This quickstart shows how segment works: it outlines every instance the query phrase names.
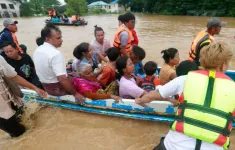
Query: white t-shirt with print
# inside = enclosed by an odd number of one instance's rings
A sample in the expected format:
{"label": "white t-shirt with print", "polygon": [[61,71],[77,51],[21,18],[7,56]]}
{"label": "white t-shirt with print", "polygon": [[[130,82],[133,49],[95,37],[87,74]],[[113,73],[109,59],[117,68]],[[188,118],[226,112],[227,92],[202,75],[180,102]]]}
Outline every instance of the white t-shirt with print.
{"label": "white t-shirt with print", "polygon": [[67,75],[66,68],[65,60],[63,56],[59,50],[58,50],[52,45],[46,42],[44,42],[44,44],[38,47],[34,53],[33,58],[33,59],[35,66],[36,72],[39,78],[42,83],[55,83],[60,82],[57,80],[57,76],[66,75]]}
{"label": "white t-shirt with print", "polygon": [[[170,130],[166,136],[164,142],[164,144],[167,150],[194,150],[196,145],[196,139],[178,132],[176,131]],[[163,86],[158,87],[158,90],[160,94],[163,98],[166,98],[173,95],[179,94],[179,95],[183,92],[184,86],[186,79],[187,76],[185,75],[186,76],[181,76],[174,79]],[[206,142],[202,142],[200,150],[223,150],[223,148],[214,144]]]}

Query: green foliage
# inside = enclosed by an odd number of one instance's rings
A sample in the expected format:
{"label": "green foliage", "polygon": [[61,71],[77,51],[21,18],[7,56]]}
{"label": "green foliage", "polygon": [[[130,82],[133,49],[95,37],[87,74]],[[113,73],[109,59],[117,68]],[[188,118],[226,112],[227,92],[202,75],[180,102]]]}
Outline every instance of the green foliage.
{"label": "green foliage", "polygon": [[32,11],[30,7],[29,3],[25,3],[27,2],[23,3],[20,5],[20,15],[23,16],[24,16],[28,17],[33,15]]}
{"label": "green foliage", "polygon": [[131,0],[131,10],[136,12],[140,12],[144,11],[146,12],[162,14],[173,15],[187,15],[208,16],[235,16],[235,0]]}
{"label": "green foliage", "polygon": [[30,0],[29,4],[31,9],[34,15],[35,14],[42,14],[44,12],[43,8],[43,4],[41,0]]}
{"label": "green foliage", "polygon": [[128,0],[118,0],[118,4],[122,5],[125,9],[125,12],[127,8],[130,7],[130,1]]}
{"label": "green foliage", "polygon": [[70,15],[79,14],[83,14],[87,12],[87,1],[85,0],[67,0],[67,9],[66,13],[70,16]]}
{"label": "green foliage", "polygon": [[92,14],[101,14],[108,13],[103,9],[95,8],[91,8],[90,10],[89,8],[89,13]]}

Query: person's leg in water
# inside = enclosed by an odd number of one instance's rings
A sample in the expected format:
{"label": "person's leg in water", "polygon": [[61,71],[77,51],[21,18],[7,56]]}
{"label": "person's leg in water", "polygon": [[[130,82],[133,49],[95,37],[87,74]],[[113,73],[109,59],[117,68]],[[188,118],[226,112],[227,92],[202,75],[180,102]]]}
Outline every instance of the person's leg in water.
{"label": "person's leg in water", "polygon": [[7,119],[0,118],[0,129],[1,129],[10,134],[11,137],[17,137],[21,135],[26,131],[25,127],[18,122],[15,115],[10,118],[6,120]]}

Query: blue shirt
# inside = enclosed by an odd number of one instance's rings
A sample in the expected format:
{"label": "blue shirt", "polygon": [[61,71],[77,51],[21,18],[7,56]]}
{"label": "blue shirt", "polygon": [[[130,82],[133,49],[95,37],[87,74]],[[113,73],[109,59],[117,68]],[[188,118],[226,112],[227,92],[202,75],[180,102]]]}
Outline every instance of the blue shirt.
{"label": "blue shirt", "polygon": [[[95,67],[96,68],[98,68],[98,64],[99,64],[97,57],[94,55],[91,57],[93,61],[93,65],[92,68],[94,72]],[[89,61],[85,58],[83,58],[80,63],[87,63],[91,65],[92,65],[90,62],[91,61]]]}
{"label": "blue shirt", "polygon": [[143,69],[143,65],[142,62],[140,62],[136,64],[134,70],[134,72],[136,76],[140,75],[144,75],[145,73]]}
{"label": "blue shirt", "polygon": [[14,42],[11,31],[7,28],[3,28],[5,29],[1,32],[0,33],[0,44],[1,44],[6,41],[10,41],[10,42],[14,43]]}

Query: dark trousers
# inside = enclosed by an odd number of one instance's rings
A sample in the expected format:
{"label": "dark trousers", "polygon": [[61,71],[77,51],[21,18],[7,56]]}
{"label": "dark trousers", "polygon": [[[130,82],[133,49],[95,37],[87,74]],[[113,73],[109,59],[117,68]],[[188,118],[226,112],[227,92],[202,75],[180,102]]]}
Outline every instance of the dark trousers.
{"label": "dark trousers", "polygon": [[15,115],[11,117],[12,118],[6,119],[0,118],[0,129],[1,129],[8,133],[13,137],[17,137],[21,135],[26,131],[25,127],[18,122],[16,117]]}
{"label": "dark trousers", "polygon": [[160,143],[152,150],[166,150],[165,146],[164,145],[164,138],[166,137],[163,137],[160,139]]}

